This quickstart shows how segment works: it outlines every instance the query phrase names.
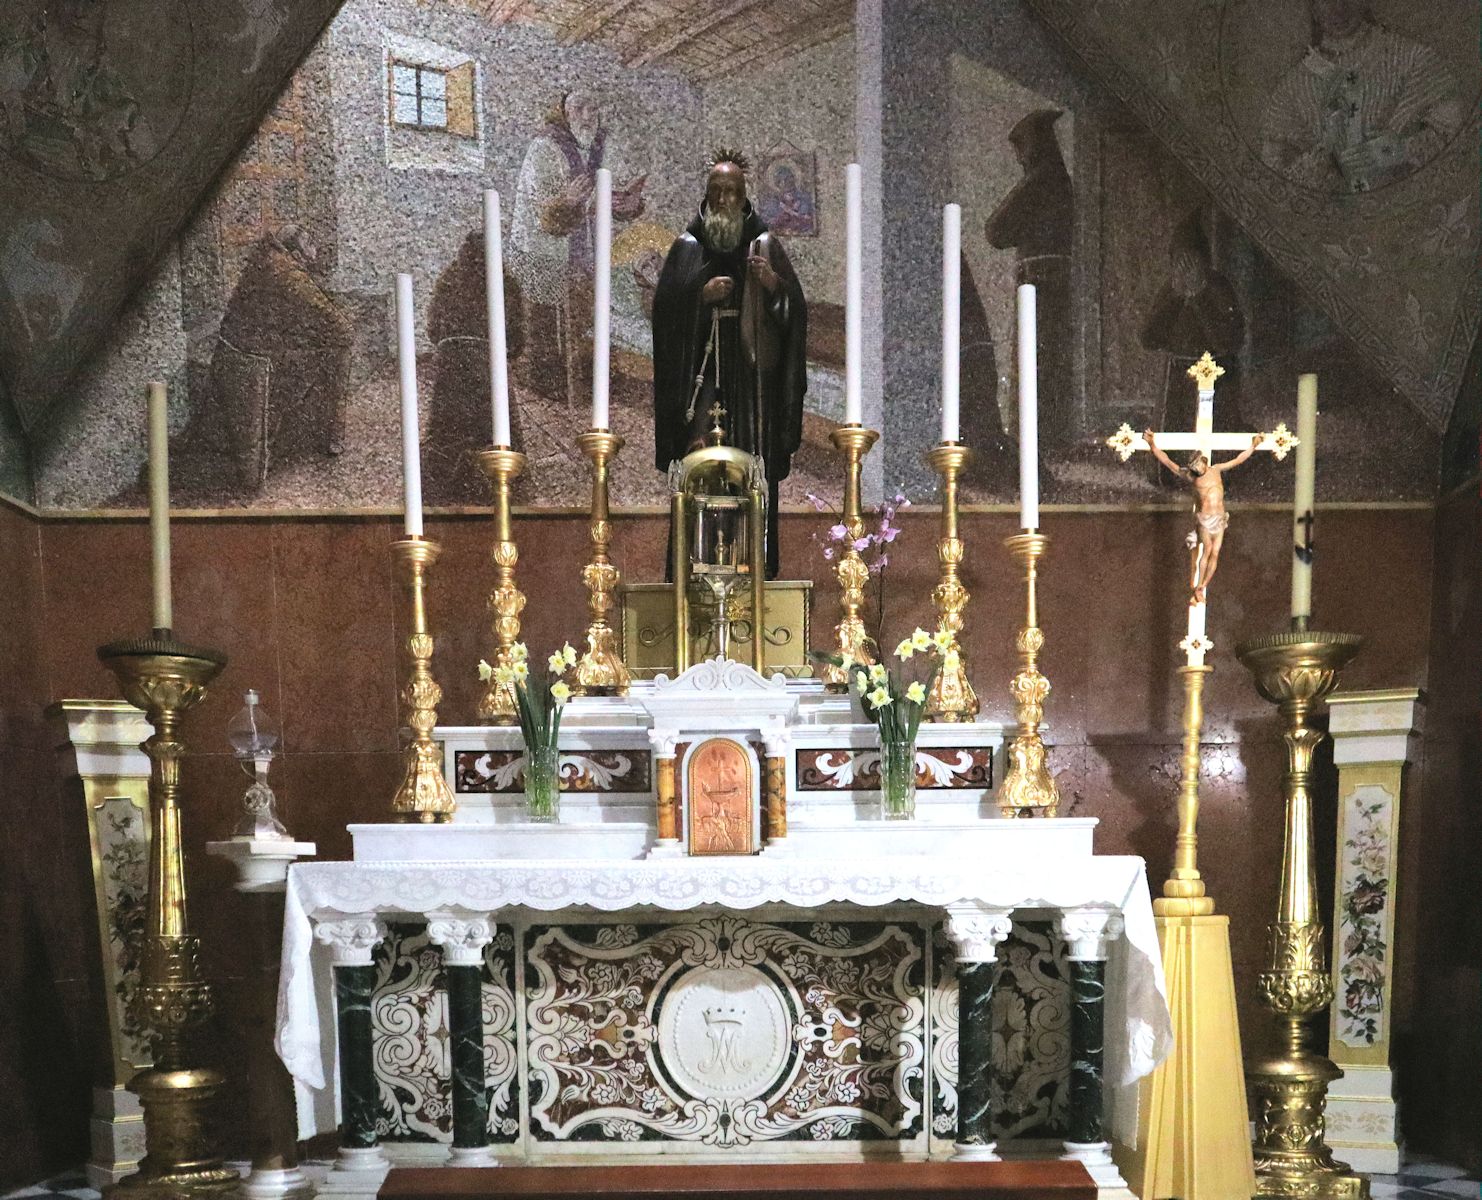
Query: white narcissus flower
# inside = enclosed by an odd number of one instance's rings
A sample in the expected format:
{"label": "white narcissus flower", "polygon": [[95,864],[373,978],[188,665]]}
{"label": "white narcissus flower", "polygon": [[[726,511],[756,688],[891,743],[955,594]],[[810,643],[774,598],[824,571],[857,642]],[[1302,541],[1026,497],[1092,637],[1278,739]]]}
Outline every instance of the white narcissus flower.
{"label": "white narcissus flower", "polygon": [[870,685],[870,681],[866,672],[861,670],[856,672],[855,679],[855,685],[859,694],[863,696],[868,692]]}
{"label": "white narcissus flower", "polygon": [[911,635],[911,644],[915,650],[924,652],[932,647],[932,635],[918,626]]}
{"label": "white narcissus flower", "polygon": [[502,664],[493,670],[493,677],[495,681],[501,685],[507,685],[512,683],[515,677],[512,666]]}
{"label": "white narcissus flower", "polygon": [[839,667],[846,675],[850,672],[855,665],[853,654],[846,652],[841,655]]}
{"label": "white narcissus flower", "polygon": [[559,681],[552,685],[550,690],[552,698],[558,707],[564,705],[569,699],[571,695],[571,687],[563,681]]}
{"label": "white narcissus flower", "polygon": [[512,661],[516,663],[522,663],[527,661],[529,656],[528,647],[522,642],[517,642],[510,647],[510,653]]}
{"label": "white narcissus flower", "polygon": [[888,677],[888,671],[882,664],[876,663],[869,666],[869,678],[872,683],[879,684],[883,684]]}
{"label": "white narcissus flower", "polygon": [[488,682],[494,675],[494,669],[488,661],[481,659],[478,664],[478,674],[481,681]]}
{"label": "white narcissus flower", "polygon": [[954,641],[954,635],[951,631],[944,629],[939,629],[932,636],[931,640],[937,651],[944,654],[953,648]]}
{"label": "white narcissus flower", "polygon": [[900,642],[895,650],[895,655],[899,658],[903,660],[911,658],[915,652],[915,648],[911,639],[905,639]]}
{"label": "white narcissus flower", "polygon": [[556,651],[551,654],[548,659],[548,668],[551,674],[558,675],[562,674],[568,665],[561,651]]}
{"label": "white narcissus flower", "polygon": [[516,681],[522,683],[529,679],[529,667],[527,662],[523,660],[517,660],[512,664],[511,671],[512,678]]}
{"label": "white narcissus flower", "polygon": [[878,687],[867,695],[867,699],[871,706],[877,710],[891,704],[892,700],[886,688],[882,687]]}
{"label": "white narcissus flower", "polygon": [[578,658],[577,650],[568,642],[563,645],[561,653],[566,666],[575,666]]}
{"label": "white narcissus flower", "polygon": [[906,693],[907,699],[914,703],[919,704],[924,702],[926,695],[926,690],[924,684],[919,681],[914,681],[909,686]]}

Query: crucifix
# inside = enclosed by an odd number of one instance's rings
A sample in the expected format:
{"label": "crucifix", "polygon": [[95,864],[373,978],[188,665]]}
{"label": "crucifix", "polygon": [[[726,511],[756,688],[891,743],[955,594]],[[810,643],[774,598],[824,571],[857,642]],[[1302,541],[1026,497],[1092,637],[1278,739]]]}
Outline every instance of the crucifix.
{"label": "crucifix", "polygon": [[[1190,554],[1190,590],[1188,635],[1182,644],[1191,666],[1203,666],[1205,653],[1213,646],[1205,635],[1205,607],[1208,584],[1214,575],[1229,518],[1224,502],[1224,474],[1260,450],[1270,451],[1280,461],[1299,441],[1282,422],[1270,433],[1215,432],[1213,422],[1215,382],[1224,372],[1207,351],[1187,372],[1199,388],[1196,427],[1192,433],[1176,432],[1162,433],[1146,430],[1140,436],[1126,423],[1106,442],[1125,463],[1137,450],[1148,450],[1168,469],[1189,483],[1195,495],[1196,526],[1187,537]],[[1167,451],[1191,451],[1187,465],[1181,467],[1169,457]],[[1232,458],[1216,464],[1212,456],[1219,450],[1240,451]]]}

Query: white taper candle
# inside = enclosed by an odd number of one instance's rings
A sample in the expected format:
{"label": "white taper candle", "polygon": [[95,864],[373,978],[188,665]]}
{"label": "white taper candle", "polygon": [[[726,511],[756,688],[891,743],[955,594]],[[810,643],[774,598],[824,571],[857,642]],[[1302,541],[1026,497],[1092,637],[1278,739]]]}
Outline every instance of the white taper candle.
{"label": "white taper candle", "polygon": [[1039,521],[1039,492],[1037,426],[1037,357],[1036,334],[1036,293],[1033,284],[1021,284],[1017,290],[1017,358],[1018,362],[1020,498],[1021,527],[1026,530],[1037,529]]}
{"label": "white taper candle", "polygon": [[420,537],[423,533],[423,522],[420,465],[420,436],[418,410],[415,320],[411,274],[400,273],[396,277],[396,305],[401,415],[405,523],[405,532],[408,537]]}
{"label": "white taper candle", "polygon": [[845,304],[845,424],[862,424],[862,178],[859,163],[849,163],[846,168],[846,259]]}
{"label": "white taper candle", "polygon": [[609,169],[601,168],[596,171],[595,194],[593,368],[592,429],[609,429],[610,317],[611,250],[612,238],[612,177]]}
{"label": "white taper candle", "polygon": [[1315,510],[1315,468],[1318,379],[1316,374],[1302,374],[1298,382],[1297,444],[1295,470],[1295,496],[1293,518],[1293,557],[1291,587],[1291,614],[1294,619],[1310,617],[1312,609],[1312,579],[1313,565],[1310,558],[1305,559],[1296,552],[1310,543],[1312,530],[1311,520]]}
{"label": "white taper candle", "polygon": [[960,339],[961,301],[961,206],[954,203],[943,208],[943,278],[941,416],[941,440],[946,443],[960,441]]}
{"label": "white taper candle", "polygon": [[488,335],[490,359],[493,441],[494,446],[509,447],[511,443],[507,358],[505,303],[499,192],[488,188],[483,195]]}
{"label": "white taper candle", "polygon": [[149,508],[152,560],[153,626],[156,630],[172,628],[171,547],[169,521],[168,404],[166,384],[154,380],[147,387],[147,412],[149,487]]}

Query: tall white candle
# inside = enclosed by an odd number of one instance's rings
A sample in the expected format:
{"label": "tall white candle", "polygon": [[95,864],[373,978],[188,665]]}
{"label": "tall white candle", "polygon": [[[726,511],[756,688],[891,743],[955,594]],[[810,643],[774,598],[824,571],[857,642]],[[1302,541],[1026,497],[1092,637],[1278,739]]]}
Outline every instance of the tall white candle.
{"label": "tall white candle", "polygon": [[1037,427],[1036,291],[1033,285],[1023,284],[1017,288],[1017,354],[1018,360],[1020,499],[1021,527],[1027,530],[1039,528],[1039,493]]}
{"label": "tall white candle", "polygon": [[483,195],[488,333],[490,356],[493,444],[506,447],[511,445],[501,224],[499,193],[489,188]]}
{"label": "tall white candle", "polygon": [[846,168],[846,270],[845,293],[845,424],[862,424],[862,182],[861,169],[858,163],[849,163]]}
{"label": "tall white candle", "polygon": [[1295,477],[1295,495],[1293,519],[1293,557],[1291,587],[1291,614],[1294,619],[1311,617],[1312,562],[1300,556],[1296,550],[1309,544],[1315,505],[1315,465],[1318,388],[1316,374],[1304,374],[1299,377]]}
{"label": "tall white candle", "polygon": [[168,629],[172,627],[171,554],[169,519],[168,420],[167,391],[164,382],[149,382],[147,410],[149,481],[149,507],[152,562],[153,628]]}
{"label": "tall white candle", "polygon": [[420,537],[423,533],[423,520],[420,469],[420,440],[417,391],[415,321],[411,275],[403,273],[396,276],[396,305],[401,413],[405,522],[405,532],[408,537]]}
{"label": "tall white candle", "polygon": [[954,203],[945,205],[943,212],[943,236],[942,395],[941,440],[946,443],[959,441],[961,283],[960,278],[961,250],[961,206]]}
{"label": "tall white candle", "polygon": [[612,178],[609,169],[601,168],[596,171],[595,210],[594,267],[593,379],[592,428],[605,430],[609,428],[610,318],[610,295],[612,220]]}

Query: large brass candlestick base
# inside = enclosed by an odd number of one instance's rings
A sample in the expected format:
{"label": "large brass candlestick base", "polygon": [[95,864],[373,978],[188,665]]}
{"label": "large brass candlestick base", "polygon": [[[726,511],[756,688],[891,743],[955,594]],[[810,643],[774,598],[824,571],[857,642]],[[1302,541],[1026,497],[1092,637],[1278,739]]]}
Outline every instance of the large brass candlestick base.
{"label": "large brass candlestick base", "polygon": [[1014,641],[1022,665],[1011,683],[1011,693],[1015,701],[1018,730],[1007,750],[1008,763],[998,804],[1002,817],[1028,816],[1037,808],[1050,817],[1058,815],[1058,788],[1048,766],[1047,753],[1039,729],[1043,719],[1043,706],[1051,690],[1049,681],[1038,669],[1037,658],[1045,640],[1037,618],[1037,564],[1047,548],[1048,538],[1032,529],[1004,539],[1011,554],[1023,564],[1026,584],[1026,618]]}
{"label": "large brass candlestick base", "polygon": [[[611,539],[608,465],[625,444],[621,437],[605,429],[591,429],[577,436],[578,445],[593,464],[593,483],[590,532],[593,554],[592,559],[583,570],[582,579],[589,592],[589,613],[591,618],[586,637],[586,648],[576,666],[576,682],[581,692],[598,695],[619,695],[626,692],[630,681],[629,673],[619,653],[616,634],[608,619],[620,577],[619,569],[611,563],[608,553]],[[676,631],[676,639],[683,635]]]}
{"label": "large brass candlestick base", "polygon": [[[487,602],[495,640],[493,664],[496,668],[511,665],[513,661],[512,648],[519,638],[521,614],[527,599],[515,584],[515,568],[518,561],[518,549],[513,537],[510,513],[512,482],[525,470],[526,456],[503,445],[482,450],[477,456],[478,465],[489,479],[494,495],[495,519],[495,541],[492,553],[496,584]],[[478,708],[479,719],[498,724],[515,724],[519,720],[514,684],[500,681],[496,674],[491,676]]]}
{"label": "large brass candlestick base", "polygon": [[933,593],[938,629],[950,632],[959,652],[951,667],[945,663],[934,678],[925,709],[925,717],[930,721],[953,722],[973,721],[979,712],[979,702],[967,674],[960,636],[964,625],[963,613],[970,597],[960,578],[959,569],[964,557],[964,546],[958,531],[958,478],[970,456],[968,449],[957,442],[942,442],[927,452],[927,461],[942,478],[942,526],[937,548],[941,574]]}
{"label": "large brass candlestick base", "polygon": [[[848,532],[848,541],[836,568],[840,589],[841,620],[835,629],[835,640],[831,652],[847,657],[860,664],[871,664],[875,659],[868,649],[866,629],[859,614],[864,602],[864,589],[869,577],[869,570],[852,543],[864,535],[861,487],[863,459],[879,438],[879,433],[856,423],[836,428],[830,435],[831,443],[847,458],[842,522]],[[830,692],[845,692],[849,683],[848,671],[828,663],[822,668],[821,678]]]}
{"label": "large brass candlestick base", "polygon": [[426,576],[440,554],[440,545],[422,537],[408,537],[392,543],[392,551],[407,572],[412,602],[412,625],[405,644],[410,662],[410,675],[400,694],[412,736],[405,750],[406,773],[391,803],[393,820],[407,822],[436,823],[450,821],[457,804],[444,776],[441,748],[432,736],[442,692],[430,669],[435,645],[427,623]]}
{"label": "large brass candlestick base", "polygon": [[1334,1158],[1326,1145],[1324,1111],[1328,1084],[1343,1074],[1323,1052],[1311,1020],[1326,1010],[1334,998],[1316,892],[1310,778],[1313,755],[1325,734],[1308,723],[1313,707],[1335,688],[1339,672],[1361,648],[1360,636],[1303,629],[1249,640],[1237,647],[1237,656],[1253,674],[1259,694],[1277,706],[1286,725],[1285,830],[1277,921],[1269,926],[1269,968],[1258,978],[1261,1001],[1277,1015],[1283,1045],[1276,1053],[1257,1062],[1247,1074],[1257,1106],[1254,1150],[1258,1197],[1368,1197],[1368,1180]]}
{"label": "large brass candlestick base", "polygon": [[177,732],[182,713],[201,701],[226,660],[220,653],[176,643],[169,630],[156,630],[153,636],[116,642],[98,649],[99,659],[113,672],[126,699],[146,713],[155,733],[141,745],[151,761],[149,875],[139,997],[153,1042],[154,1066],[131,1079],[129,1086],[139,1097],[144,1111],[147,1151],[138,1171],[118,1184],[130,1194],[162,1198],[233,1195],[241,1182],[237,1172],[225,1166],[214,1117],[215,1098],[226,1080],[219,1070],[198,1065],[196,1039],[213,1010],[211,991],[201,972],[198,939],[189,933],[179,799],[179,767],[185,748]]}

